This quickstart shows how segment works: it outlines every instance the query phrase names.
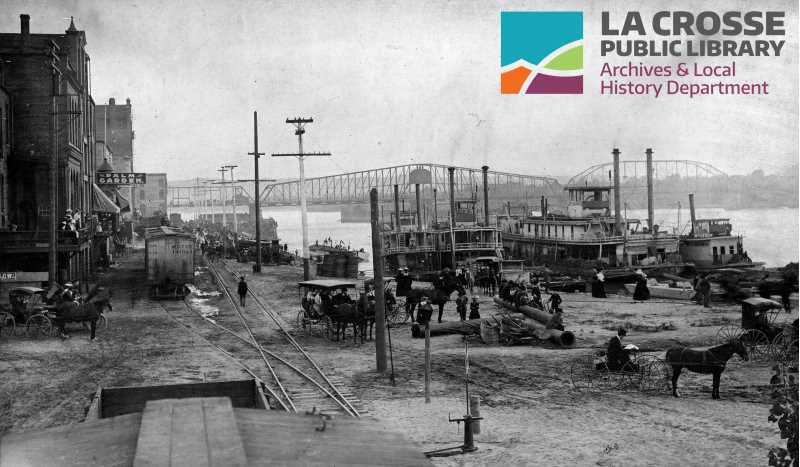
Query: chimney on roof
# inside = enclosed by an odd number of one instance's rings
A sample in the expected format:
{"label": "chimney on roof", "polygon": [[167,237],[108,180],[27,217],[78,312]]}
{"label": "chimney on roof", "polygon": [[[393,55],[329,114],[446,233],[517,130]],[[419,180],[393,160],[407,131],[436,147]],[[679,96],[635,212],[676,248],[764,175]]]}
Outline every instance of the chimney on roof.
{"label": "chimney on roof", "polygon": [[126,105],[129,106],[131,105],[131,101],[130,98],[126,98]]}
{"label": "chimney on roof", "polygon": [[109,98],[109,106],[114,106],[115,104],[115,98],[111,97],[113,98]]}
{"label": "chimney on roof", "polygon": [[21,35],[24,36],[28,36],[30,33],[30,16],[27,14],[21,14],[20,16],[21,30]]}

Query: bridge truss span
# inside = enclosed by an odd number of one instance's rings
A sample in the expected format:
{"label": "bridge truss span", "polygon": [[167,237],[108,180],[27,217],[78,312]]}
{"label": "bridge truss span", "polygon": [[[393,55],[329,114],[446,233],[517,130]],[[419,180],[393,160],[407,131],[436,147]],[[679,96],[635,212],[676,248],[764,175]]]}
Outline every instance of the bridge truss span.
{"label": "bridge truss span", "polygon": [[[690,160],[653,160],[653,176],[655,180],[673,178],[691,179],[710,178],[716,177],[727,179],[726,173],[707,163]],[[609,174],[613,169],[613,163],[609,162],[591,166],[571,178],[567,185],[571,186],[601,184],[607,184],[610,178]],[[620,177],[623,181],[628,180],[635,181],[637,186],[646,184],[647,169],[645,160],[626,160],[620,162]]]}
{"label": "bridge truss span", "polygon": [[[388,201],[393,198],[393,185],[398,185],[400,195],[404,197],[414,196],[415,185],[419,183],[422,196],[431,199],[434,188],[439,200],[445,201],[449,196],[448,165],[424,163],[397,166],[305,179],[305,187],[308,204],[357,204],[368,203],[370,188],[378,188],[380,200]],[[488,175],[490,196],[517,199],[529,198],[558,192],[560,188],[556,179],[549,177],[517,174],[489,170]],[[282,206],[297,205],[299,201],[299,182],[295,180],[267,185],[262,192],[262,201],[263,205]],[[454,190],[457,198],[471,197],[477,190],[479,198],[482,191],[482,170],[462,167],[454,167]]]}

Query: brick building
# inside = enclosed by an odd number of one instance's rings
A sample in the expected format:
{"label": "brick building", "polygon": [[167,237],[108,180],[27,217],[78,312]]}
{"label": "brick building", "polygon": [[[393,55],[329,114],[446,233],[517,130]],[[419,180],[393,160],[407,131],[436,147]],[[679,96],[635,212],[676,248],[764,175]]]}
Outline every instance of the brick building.
{"label": "brick building", "polygon": [[[6,163],[5,189],[7,193],[6,228],[0,232],[0,271],[18,271],[39,273],[42,281],[54,279],[60,281],[88,280],[92,262],[90,245],[94,236],[90,218],[93,208],[93,188],[95,169],[94,103],[90,88],[90,58],[86,51],[86,37],[84,31],[77,30],[73,21],[63,34],[35,34],[30,32],[29,16],[22,14],[19,33],[0,33],[0,60],[3,64],[3,93],[10,101],[11,128]],[[83,216],[77,231],[63,232],[59,227],[67,209],[81,212]],[[50,263],[51,233],[55,230],[57,250],[55,265]]]}
{"label": "brick building", "polygon": [[[117,105],[114,97],[108,99],[108,105],[97,105],[95,109],[95,133],[96,141],[104,144],[113,155],[113,159],[108,159],[114,171],[125,173],[133,172],[133,142],[135,135],[132,125],[132,112],[131,101],[127,97],[125,105]],[[117,191],[128,201],[132,201],[132,187],[120,186]],[[99,158],[98,165],[102,163],[102,157]]]}
{"label": "brick building", "polygon": [[11,147],[11,103],[10,96],[5,89],[4,82],[4,71],[3,62],[0,60],[0,229],[5,229],[8,225],[8,169],[7,162],[10,155]]}
{"label": "brick building", "polygon": [[142,217],[161,216],[167,216],[167,175],[164,173],[148,173],[146,176],[146,183],[141,185],[136,185],[133,190],[133,198],[131,204],[139,212]]}

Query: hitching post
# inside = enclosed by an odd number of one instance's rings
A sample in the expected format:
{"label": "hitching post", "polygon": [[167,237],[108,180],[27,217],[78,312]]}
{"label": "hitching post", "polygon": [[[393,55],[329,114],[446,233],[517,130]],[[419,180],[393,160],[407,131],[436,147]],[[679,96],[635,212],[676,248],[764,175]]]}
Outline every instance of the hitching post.
{"label": "hitching post", "polygon": [[431,369],[430,346],[430,332],[429,321],[425,323],[425,379],[424,383],[425,399],[425,403],[430,403],[430,377]]}
{"label": "hitching post", "polygon": [[371,224],[374,283],[375,296],[376,300],[375,307],[375,332],[376,360],[377,372],[382,373],[386,371],[386,351],[385,334],[386,328],[385,317],[382,244],[380,236],[380,225],[378,201],[378,192],[376,188],[371,188],[370,193]]}

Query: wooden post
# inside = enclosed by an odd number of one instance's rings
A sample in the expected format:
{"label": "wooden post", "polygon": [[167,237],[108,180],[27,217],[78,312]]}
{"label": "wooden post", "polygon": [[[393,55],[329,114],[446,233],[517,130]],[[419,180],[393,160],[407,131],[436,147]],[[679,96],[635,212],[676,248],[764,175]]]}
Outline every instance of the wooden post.
{"label": "wooden post", "polygon": [[382,373],[386,371],[386,353],[385,332],[386,330],[384,296],[382,242],[380,236],[381,231],[379,215],[378,198],[378,193],[376,188],[371,188],[370,193],[371,222],[375,297],[376,301],[375,306],[375,330],[376,362],[377,372]]}
{"label": "wooden post", "polygon": [[429,323],[425,323],[425,379],[424,383],[425,399],[425,403],[430,403],[430,374],[431,370],[430,353],[430,327]]}

